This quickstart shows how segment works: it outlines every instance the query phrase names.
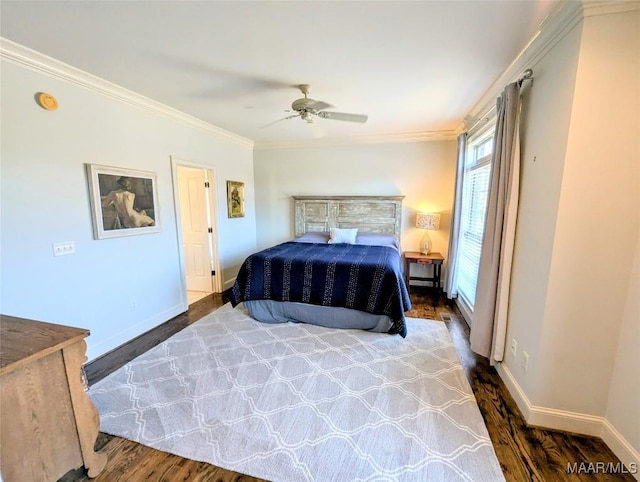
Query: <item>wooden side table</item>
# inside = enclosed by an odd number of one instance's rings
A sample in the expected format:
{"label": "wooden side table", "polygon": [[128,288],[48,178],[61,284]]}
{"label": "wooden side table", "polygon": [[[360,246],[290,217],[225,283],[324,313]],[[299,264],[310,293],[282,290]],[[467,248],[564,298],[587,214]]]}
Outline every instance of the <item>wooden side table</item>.
{"label": "wooden side table", "polygon": [[[427,255],[416,252],[409,251],[404,253],[405,262],[404,273],[407,290],[410,290],[410,280],[431,282],[437,294],[439,294],[441,287],[441,270],[444,258],[439,252],[433,252]],[[410,276],[410,267],[412,263],[419,264],[426,264],[433,265],[433,277],[424,277]]]}
{"label": "wooden side table", "polygon": [[0,465],[4,482],[43,481],[57,480],[67,472],[84,465],[90,478],[97,476],[103,469],[107,461],[106,454],[93,451],[99,428],[99,417],[96,409],[84,390],[81,371],[85,357],[86,345],[84,338],[89,335],[89,330],[0,315],[0,415],[3,429],[0,433]]}

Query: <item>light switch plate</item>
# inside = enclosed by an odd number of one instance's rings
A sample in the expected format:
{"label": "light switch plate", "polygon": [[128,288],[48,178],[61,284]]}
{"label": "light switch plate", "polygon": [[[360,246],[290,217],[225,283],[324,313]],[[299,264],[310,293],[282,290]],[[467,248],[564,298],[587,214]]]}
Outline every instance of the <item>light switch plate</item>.
{"label": "light switch plate", "polygon": [[75,253],[75,245],[73,241],[67,241],[63,242],[54,243],[53,246],[54,256],[58,256],[67,255]]}

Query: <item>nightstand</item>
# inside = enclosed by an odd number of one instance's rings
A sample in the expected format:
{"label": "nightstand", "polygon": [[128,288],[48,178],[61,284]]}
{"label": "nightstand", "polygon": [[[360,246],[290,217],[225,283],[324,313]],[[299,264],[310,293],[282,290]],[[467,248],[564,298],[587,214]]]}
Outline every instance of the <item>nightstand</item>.
{"label": "nightstand", "polygon": [[[436,295],[439,294],[441,287],[441,270],[444,258],[439,252],[433,252],[429,254],[422,254],[418,252],[410,252],[404,252],[405,263],[404,270],[405,283],[409,292],[410,288],[410,280],[424,281],[431,282],[436,293]],[[412,263],[421,264],[426,264],[433,265],[433,277],[422,277],[410,276],[410,267]]]}

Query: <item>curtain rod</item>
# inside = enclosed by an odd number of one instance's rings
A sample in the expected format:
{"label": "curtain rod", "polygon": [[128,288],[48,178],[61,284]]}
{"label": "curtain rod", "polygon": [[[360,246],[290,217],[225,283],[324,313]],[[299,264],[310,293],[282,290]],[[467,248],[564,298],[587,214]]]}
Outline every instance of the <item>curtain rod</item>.
{"label": "curtain rod", "polygon": [[[495,104],[488,110],[469,128],[465,131],[468,133],[475,129],[482,121],[488,121],[487,117],[492,111],[496,109]],[[523,73],[521,77],[516,81],[520,87],[524,81],[529,80],[533,81],[533,69],[526,69]]]}
{"label": "curtain rod", "polygon": [[519,85],[520,87],[524,81],[529,80],[533,80],[533,70],[531,69],[526,69],[523,74],[517,81]]}

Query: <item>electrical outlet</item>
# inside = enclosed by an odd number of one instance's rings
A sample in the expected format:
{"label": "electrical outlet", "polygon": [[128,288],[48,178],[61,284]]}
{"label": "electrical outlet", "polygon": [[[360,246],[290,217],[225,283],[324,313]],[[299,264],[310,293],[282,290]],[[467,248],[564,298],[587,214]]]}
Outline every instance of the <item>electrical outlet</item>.
{"label": "electrical outlet", "polygon": [[527,371],[528,369],[529,360],[529,356],[527,352],[523,350],[522,355],[522,359],[521,364],[524,370]]}
{"label": "electrical outlet", "polygon": [[137,300],[133,299],[131,299],[130,303],[132,311],[133,311],[137,310],[138,306]]}
{"label": "electrical outlet", "polygon": [[511,344],[511,352],[514,357],[518,356],[517,355],[517,341],[514,339],[512,339]]}
{"label": "electrical outlet", "polygon": [[53,246],[54,256],[68,255],[75,253],[75,246],[73,241],[62,242],[54,243]]}

